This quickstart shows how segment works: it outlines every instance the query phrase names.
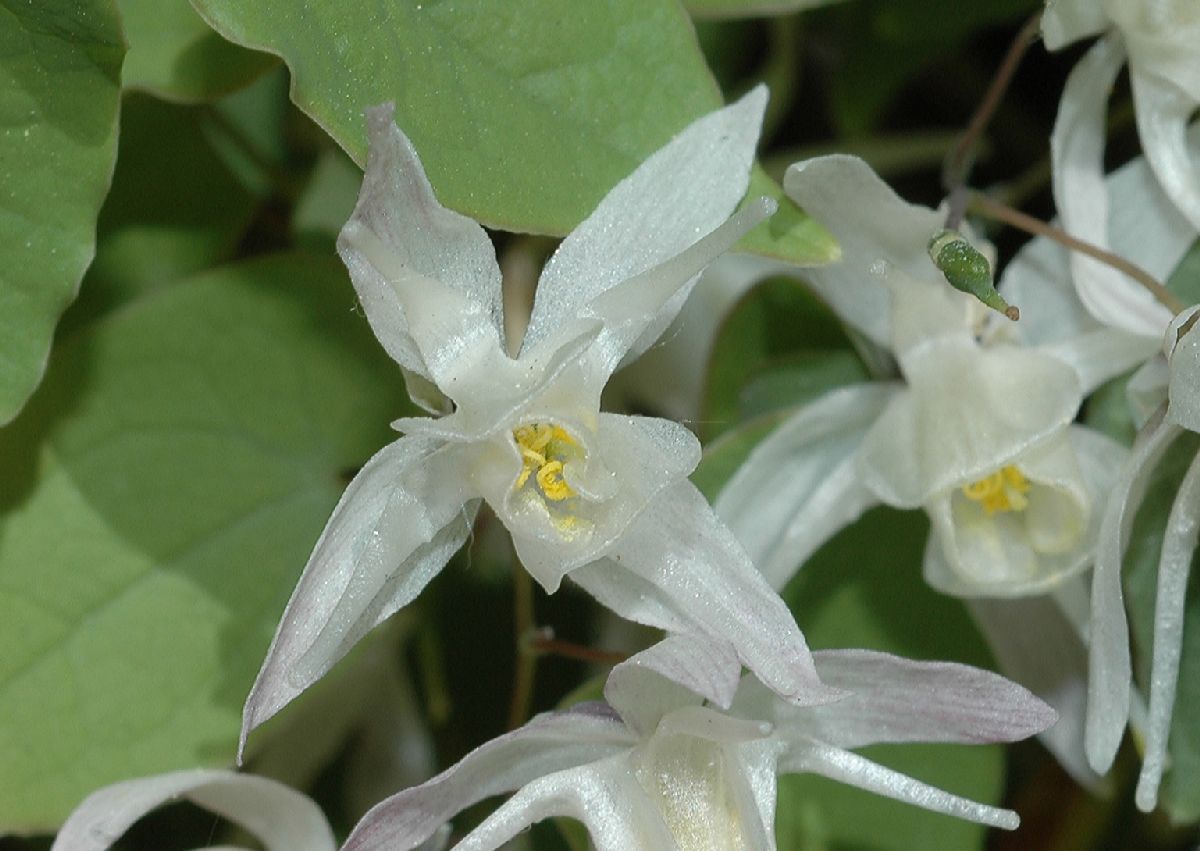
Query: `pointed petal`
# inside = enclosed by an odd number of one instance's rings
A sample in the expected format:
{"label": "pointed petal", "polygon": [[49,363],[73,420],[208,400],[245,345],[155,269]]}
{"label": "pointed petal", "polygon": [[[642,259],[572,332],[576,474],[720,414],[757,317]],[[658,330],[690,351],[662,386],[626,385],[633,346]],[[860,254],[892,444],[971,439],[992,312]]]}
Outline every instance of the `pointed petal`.
{"label": "pointed petal", "polygon": [[800,742],[780,761],[780,771],[792,773],[810,772],[881,795],[918,806],[929,810],[980,823],[1011,830],[1019,826],[1019,818],[1014,812],[984,805],[953,795],[882,766],[854,753],[817,742]]}
{"label": "pointed petal", "polygon": [[[521,348],[524,354],[579,317],[597,315],[592,303],[605,291],[664,263],[722,224],[745,194],[767,97],[765,86],[757,87],[739,101],[696,120],[619,182],[586,220],[565,239],[546,266],[539,281],[530,322]],[[641,321],[648,325],[658,313],[657,308]]]}
{"label": "pointed petal", "polygon": [[944,337],[930,342],[906,359],[905,372],[910,388],[896,396],[866,435],[859,456],[859,470],[865,485],[885,504],[914,509],[939,494],[990,474],[1063,430],[1074,419],[1083,396],[1077,374],[1066,363],[1043,353],[1002,344],[982,350],[970,337]]}
{"label": "pointed petal", "polygon": [[93,793],[80,804],[63,825],[52,847],[52,851],[102,851],[112,846],[123,833],[144,815],[164,804],[185,798],[240,825],[262,840],[267,851],[332,851],[336,846],[332,832],[319,808],[307,797],[271,779],[221,770],[189,770],[120,782]]}
{"label": "pointed petal", "polygon": [[1189,466],[1171,509],[1163,539],[1159,567],[1154,626],[1153,655],[1150,682],[1150,701],[1144,760],[1137,787],[1136,802],[1141,810],[1149,812],[1156,806],[1159,786],[1165,765],[1168,739],[1175,702],[1183,635],[1185,603],[1189,572],[1200,535],[1200,454]]}
{"label": "pointed petal", "polygon": [[[1101,248],[1112,248],[1109,240],[1111,207],[1103,172],[1106,107],[1112,87],[1126,56],[1119,39],[1111,37],[1098,41],[1072,71],[1065,88],[1051,138],[1054,197],[1064,229],[1076,236]],[[1072,252],[1070,261],[1076,288],[1085,307],[1103,324],[1140,334],[1156,336],[1169,320],[1169,313],[1141,286],[1117,270],[1078,252]]]}
{"label": "pointed petal", "polygon": [[262,667],[245,704],[239,758],[248,734],[319,678],[369,630],[413,599],[467,539],[474,509],[464,505],[469,498],[459,456],[436,439],[410,435],[390,444],[370,459],[348,487],[331,516],[288,603]]}
{"label": "pointed petal", "polygon": [[1042,33],[1046,46],[1050,50],[1056,50],[1076,40],[1100,33],[1110,25],[1106,4],[1088,0],[1048,0],[1042,15]]}
{"label": "pointed petal", "polygon": [[416,848],[458,812],[486,798],[525,786],[547,776],[619,754],[636,744],[636,738],[605,704],[582,704],[567,711],[538,715],[524,726],[476,748],[454,766],[421,785],[401,791],[372,808],[355,827],[341,851],[401,851]]}
{"label": "pointed petal", "polygon": [[814,658],[822,681],[849,694],[835,704],[813,707],[795,707],[774,699],[771,717],[781,736],[802,736],[850,749],[881,742],[936,742],[983,743],[1017,741],[1044,731],[1057,719],[1054,710],[1021,686],[991,672],[960,664],[914,661],[889,654],[865,650],[815,651]]}
{"label": "pointed petal", "polygon": [[819,682],[807,645],[786,605],[759,574],[730,531],[719,522],[703,497],[690,482],[683,481],[663,492],[639,517],[605,559],[572,571],[571,578],[608,607],[627,619],[686,635],[695,633],[733,646],[743,664],[784,697],[800,705],[828,702],[842,695]]}
{"label": "pointed petal", "polygon": [[1095,789],[1101,780],[1088,766],[1083,743],[1087,680],[1087,651],[1082,640],[1050,594],[1006,599],[975,598],[967,601],[968,607],[1003,672],[1048,703],[1059,714],[1057,723],[1038,737],[1068,773],[1086,788]]}
{"label": "pointed petal", "polygon": [[1198,106],[1194,98],[1156,77],[1135,73],[1131,75],[1139,134],[1145,156],[1166,194],[1195,229],[1200,229],[1200,131],[1191,133],[1193,144],[1189,145],[1188,122]]}
{"label": "pointed petal", "polygon": [[412,144],[393,122],[393,104],[368,109],[369,158],[355,211],[339,236],[338,247],[374,332],[390,355],[406,368],[436,382],[443,391],[460,368],[464,351],[479,347],[498,354],[502,350],[500,273],[490,239],[476,222],[444,207],[437,201]]}
{"label": "pointed petal", "polygon": [[1121,568],[1132,522],[1143,497],[1152,471],[1179,432],[1178,427],[1162,421],[1149,426],[1140,436],[1113,486],[1105,508],[1098,539],[1093,574],[1087,721],[1085,742],[1088,759],[1093,769],[1102,774],[1111,766],[1128,720],[1131,673],[1128,626],[1121,584]]}
{"label": "pointed petal", "polygon": [[654,732],[663,716],[681,707],[696,704],[705,699],[725,709],[729,707],[741,678],[741,664],[732,645],[693,636],[673,635],[613,667],[604,688],[605,699],[632,729],[645,737]]}
{"label": "pointed petal", "polygon": [[927,254],[927,243],[943,226],[942,216],[930,209],[905,202],[862,160],[848,155],[831,155],[793,164],[786,173],[784,184],[787,194],[831,232],[841,248],[841,259],[833,264],[804,271],[804,276],[837,314],[883,347],[892,347],[891,316],[890,279],[903,279],[898,286],[919,286],[932,282],[949,291]]}
{"label": "pointed petal", "polygon": [[854,457],[865,435],[897,389],[891,384],[874,383],[842,387],[799,409],[757,446],[715,499],[715,511],[747,550],[752,560],[774,588],[781,589],[813,553],[837,531],[855,520],[878,500],[860,481]]}

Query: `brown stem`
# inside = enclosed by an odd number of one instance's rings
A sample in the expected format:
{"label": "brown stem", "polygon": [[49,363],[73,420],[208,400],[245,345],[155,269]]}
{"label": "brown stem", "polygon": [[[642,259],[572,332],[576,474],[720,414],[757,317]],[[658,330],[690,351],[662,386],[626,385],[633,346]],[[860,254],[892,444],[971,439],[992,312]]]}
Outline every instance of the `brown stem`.
{"label": "brown stem", "polygon": [[1020,229],[1032,234],[1049,238],[1070,249],[1087,255],[1120,271],[1137,281],[1173,314],[1177,314],[1184,309],[1184,305],[1156,279],[1145,270],[1124,258],[1075,237],[1059,228],[1007,206],[977,191],[971,191],[969,195],[969,206],[971,211]]}
{"label": "brown stem", "polygon": [[957,230],[965,215],[966,204],[963,194],[958,190],[965,184],[971,168],[971,152],[1002,101],[1005,93],[1026,51],[1036,41],[1040,28],[1041,12],[1032,16],[1013,39],[984,96],[959,140],[946,158],[943,169],[943,185],[950,194],[946,226],[950,230]]}
{"label": "brown stem", "polygon": [[530,643],[531,648],[540,654],[557,656],[586,662],[613,665],[624,661],[628,658],[627,654],[611,651],[600,650],[543,636],[537,636]]}
{"label": "brown stem", "polygon": [[535,632],[534,618],[533,585],[532,580],[514,552],[513,559],[515,672],[513,688],[508,717],[508,729],[513,730],[521,726],[529,717],[533,691],[538,655],[532,648],[530,638]]}

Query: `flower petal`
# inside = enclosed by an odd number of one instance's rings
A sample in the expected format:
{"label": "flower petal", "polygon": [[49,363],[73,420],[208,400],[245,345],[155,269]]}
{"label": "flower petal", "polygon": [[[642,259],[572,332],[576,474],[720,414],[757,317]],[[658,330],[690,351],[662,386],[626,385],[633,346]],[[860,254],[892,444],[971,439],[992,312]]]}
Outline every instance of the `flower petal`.
{"label": "flower petal", "polygon": [[613,667],[604,687],[605,700],[618,712],[629,727],[643,736],[650,735],[665,715],[681,707],[699,703],[701,699],[708,700],[725,709],[729,707],[741,678],[741,664],[732,645],[693,636],[673,635]]}
{"label": "flower petal", "polygon": [[1133,73],[1131,77],[1139,135],[1145,155],[1165,193],[1196,230],[1200,228],[1200,130],[1190,133],[1193,144],[1189,145],[1188,123],[1197,106],[1196,100],[1170,84],[1152,76]]}
{"label": "flower petal", "polygon": [[1083,743],[1087,680],[1087,651],[1081,638],[1050,594],[1006,599],[975,598],[968,601],[968,607],[1003,672],[1047,702],[1059,714],[1057,723],[1038,737],[1073,778],[1086,788],[1095,789],[1101,780],[1088,766]]}
{"label": "flower petal", "polygon": [[1048,49],[1057,50],[1072,42],[1101,32],[1110,25],[1107,10],[1108,6],[1095,0],[1048,0],[1042,14],[1041,28],[1044,41]]}
{"label": "flower petal", "polygon": [[942,216],[933,210],[903,201],[863,160],[847,155],[831,155],[793,164],[786,173],[784,184],[787,194],[831,232],[841,248],[841,259],[830,265],[804,271],[804,276],[838,315],[883,347],[892,347],[890,282],[891,278],[904,278],[898,286],[915,286],[929,282],[940,283],[942,289],[953,292],[945,285],[927,253],[928,242],[943,226]]}
{"label": "flower petal", "polygon": [[[806,737],[843,748],[854,748],[881,742],[940,742],[983,743],[1017,741],[1046,730],[1057,720],[1055,711],[1023,687],[989,671],[954,663],[915,661],[880,652],[857,650],[817,651],[813,655],[822,681],[849,694],[834,704],[812,707],[795,707],[773,698],[768,713],[753,712],[754,717],[770,718],[782,737]],[[742,687],[752,691],[756,683]]]}
{"label": "flower petal", "polygon": [[[617,716],[605,704],[582,704],[566,711],[539,715],[520,728],[476,748],[454,766],[421,785],[401,791],[372,808],[355,827],[341,851],[401,851],[418,847],[458,812],[490,796],[559,776],[562,772],[625,752],[637,742]],[[587,777],[584,769],[576,776]]]}
{"label": "flower petal", "polygon": [[826,540],[878,501],[859,479],[855,456],[863,437],[897,389],[892,385],[876,383],[842,387],[799,409],[757,445],[717,497],[714,506],[717,514],[746,548],[752,560],[773,587],[781,588]]}
{"label": "flower petal", "polygon": [[[1111,89],[1126,56],[1119,39],[1111,37],[1099,40],[1072,71],[1065,88],[1051,138],[1054,196],[1063,227],[1074,235],[1101,248],[1109,248],[1111,204],[1103,173],[1106,106]],[[1070,260],[1075,286],[1084,305],[1103,324],[1140,334],[1157,336],[1171,316],[1144,288],[1117,270],[1079,252],[1072,252]]]}
{"label": "flower petal", "polygon": [[319,678],[369,630],[413,599],[443,566],[469,535],[474,509],[468,505],[467,478],[460,469],[461,457],[436,439],[410,435],[390,444],[370,459],[348,487],[331,516],[288,603],[268,653],[244,707],[239,759],[250,731],[266,720]]}
{"label": "flower petal", "polygon": [[571,578],[613,611],[630,620],[681,634],[696,634],[734,646],[740,660],[771,688],[800,706],[836,700],[842,694],[819,683],[807,645],[789,610],[754,567],[747,555],[691,483],[684,480],[663,492],[629,528],[605,559],[572,571]]}
{"label": "flower petal", "polygon": [[52,851],[101,851],[110,847],[140,818],[161,805],[185,798],[240,825],[262,840],[267,851],[332,851],[336,846],[332,832],[321,810],[306,796],[268,778],[220,770],[198,769],[171,773],[121,782],[91,793],[67,819],[52,846]]}
{"label": "flower petal", "polygon": [[1077,374],[1066,363],[1044,353],[1004,344],[981,350],[971,338],[940,337],[909,353],[905,369],[910,389],[895,396],[864,438],[858,461],[863,482],[884,504],[911,509],[925,504],[937,494],[959,487],[997,470],[1065,428],[1074,419],[1083,395]]}
{"label": "flower petal", "polygon": [[502,353],[500,272],[490,240],[477,222],[443,207],[437,200],[411,142],[394,123],[392,103],[366,110],[369,139],[368,162],[356,209],[339,236],[338,247],[375,334],[391,356],[404,367],[435,382],[448,396],[451,379],[463,368],[471,350]]}
{"label": "flower petal", "polygon": [[[523,355],[580,317],[598,315],[594,301],[613,286],[643,274],[679,254],[726,221],[745,193],[767,98],[766,87],[758,86],[737,102],[694,121],[615,186],[600,203],[594,212],[565,239],[544,269],[537,288],[533,310],[522,346]],[[668,315],[659,316],[662,304],[637,320],[642,327],[630,336],[625,346],[632,343],[646,326],[658,323],[656,338],[682,304],[681,298]],[[679,280],[677,287],[689,279],[690,275]]]}
{"label": "flower petal", "polygon": [[1167,420],[1193,432],[1200,432],[1200,321],[1177,341],[1171,352],[1169,364]]}
{"label": "flower petal", "polygon": [[1121,584],[1121,567],[1134,517],[1145,493],[1151,473],[1180,430],[1165,420],[1151,423],[1140,435],[1111,488],[1099,531],[1092,585],[1092,625],[1091,629],[1087,721],[1085,743],[1088,760],[1093,769],[1102,774],[1111,766],[1128,721],[1131,672],[1128,626]]}
{"label": "flower petal", "polygon": [[1016,829],[1020,818],[1013,812],[984,805],[953,795],[882,766],[854,753],[821,743],[808,741],[797,743],[780,761],[780,772],[798,773],[802,772],[815,773],[881,795],[934,811],[976,822],[1010,830]]}
{"label": "flower petal", "polygon": [[1150,700],[1144,760],[1137,787],[1136,803],[1141,810],[1149,812],[1156,806],[1160,781],[1165,765],[1168,738],[1175,702],[1183,635],[1185,602],[1189,572],[1200,535],[1200,454],[1191,463],[1182,481],[1168,518],[1160,555],[1154,625],[1153,656],[1150,680]]}

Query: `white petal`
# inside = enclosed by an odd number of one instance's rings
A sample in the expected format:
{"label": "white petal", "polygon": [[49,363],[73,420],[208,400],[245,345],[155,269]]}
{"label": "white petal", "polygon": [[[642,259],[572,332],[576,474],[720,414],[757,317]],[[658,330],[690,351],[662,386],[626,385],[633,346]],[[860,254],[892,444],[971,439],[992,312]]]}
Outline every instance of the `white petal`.
{"label": "white petal", "polygon": [[1175,702],[1181,652],[1186,592],[1190,569],[1200,535],[1200,456],[1196,456],[1186,473],[1171,509],[1163,539],[1159,567],[1154,626],[1153,655],[1150,682],[1150,702],[1144,761],[1137,788],[1136,801],[1139,808],[1149,813],[1157,804],[1158,788],[1165,765],[1168,738]]}
{"label": "white petal", "polygon": [[943,226],[942,215],[932,210],[905,202],[859,158],[837,154],[792,164],[783,180],[787,194],[831,232],[841,248],[841,260],[830,265],[805,271],[804,276],[840,316],[883,347],[891,347],[889,278],[900,275],[919,283],[933,282],[948,290],[927,254],[927,243]]}
{"label": "white petal", "polygon": [[600,558],[616,546],[629,527],[652,500],[659,499],[661,492],[686,478],[700,460],[700,446],[694,435],[682,426],[669,420],[601,413],[596,433],[590,445],[588,465],[602,468],[582,483],[572,478],[572,470],[566,470],[566,478],[579,491],[592,488],[602,493],[596,500],[578,496],[576,507],[562,509],[578,515],[587,530],[575,538],[565,538],[555,527],[542,502],[533,503],[514,498],[509,479],[504,492],[484,494],[510,532],[523,565],[549,593],[556,590],[563,576],[580,566]]}
{"label": "white petal", "polygon": [[813,656],[823,682],[848,692],[848,696],[830,706],[794,707],[775,700],[772,721],[778,725],[781,736],[802,736],[844,748],[854,748],[881,742],[938,742],[983,743],[1017,741],[1044,731],[1056,721],[1056,712],[1021,686],[991,672],[955,663],[913,661],[889,654],[865,650],[816,651]]}
{"label": "white petal", "polygon": [[1109,4],[1110,14],[1125,40],[1130,58],[1131,76],[1153,77],[1170,84],[1188,94],[1194,102],[1200,101],[1200,64],[1196,60],[1195,46],[1200,43],[1200,16],[1193,0],[1145,0],[1134,3],[1116,1]]}
{"label": "white petal", "polygon": [[143,816],[159,806],[184,797],[240,825],[262,840],[267,851],[332,851],[336,846],[332,832],[319,808],[307,797],[271,779],[221,770],[189,770],[121,782],[92,793],[67,819],[52,847],[52,851],[102,851],[112,846],[123,833]]}
{"label": "white petal", "polygon": [[[767,98],[766,87],[758,86],[738,102],[696,120],[646,160],[607,194],[593,213],[565,239],[546,266],[539,281],[530,321],[521,350],[527,352],[582,315],[596,315],[588,307],[604,292],[667,261],[725,222],[745,192]],[[657,308],[641,321],[650,325],[658,313]],[[629,344],[640,335],[634,332]]]}
{"label": "white petal", "polygon": [[612,668],[604,688],[605,698],[631,728],[643,736],[651,734],[665,715],[680,707],[699,703],[700,699],[706,699],[723,708],[728,708],[738,687],[741,676],[741,663],[730,644],[690,636],[673,635]]}
{"label": "white petal", "polygon": [[747,555],[690,482],[684,481],[663,492],[641,515],[605,559],[572,572],[571,577],[605,605],[627,619],[682,634],[697,634],[734,646],[742,663],[778,693],[801,706],[829,702],[841,694],[819,683],[804,639],[787,607],[756,570]]}
{"label": "white petal", "polygon": [[1087,671],[1087,651],[1081,638],[1050,595],[1005,599],[974,598],[966,602],[968,607],[995,657],[1001,671],[1047,702],[1058,713],[1058,722],[1040,735],[1041,741],[1073,778],[1086,788],[1095,789],[1101,780],[1088,766],[1084,750],[1084,719],[1086,708]]}
{"label": "white petal", "polygon": [[1170,356],[1168,388],[1169,403],[1167,413],[1168,420],[1194,432],[1200,432],[1200,321],[1175,344]]}
{"label": "white petal", "polygon": [[1112,763],[1128,720],[1131,673],[1128,627],[1121,585],[1121,567],[1134,517],[1144,495],[1151,473],[1180,429],[1165,422],[1156,422],[1141,433],[1112,487],[1104,512],[1098,537],[1092,587],[1092,626],[1090,638],[1090,662],[1086,737],[1085,741],[1089,763],[1098,773],[1105,773]]}
{"label": "white petal", "polygon": [[[1102,248],[1110,248],[1110,200],[1103,173],[1106,107],[1111,88],[1125,57],[1120,40],[1112,37],[1100,40],[1073,69],[1065,88],[1051,139],[1054,196],[1063,227],[1073,235]],[[1085,307],[1103,324],[1148,336],[1160,334],[1170,314],[1141,286],[1117,270],[1079,252],[1072,252],[1070,262],[1077,291]]]}
{"label": "white petal", "polygon": [[1200,143],[1200,134],[1192,132],[1193,145],[1188,144],[1188,122],[1198,103],[1171,85],[1152,77],[1133,73],[1132,80],[1139,134],[1146,157],[1166,194],[1194,228],[1200,229]]}
{"label": "white petal", "polygon": [[1107,5],[1096,0],[1048,0],[1042,15],[1041,25],[1043,38],[1048,49],[1057,50],[1069,43],[1099,33],[1111,25],[1106,11]]}
{"label": "white petal", "polygon": [[442,391],[461,368],[465,349],[480,348],[498,356],[502,352],[500,272],[490,240],[478,223],[443,207],[436,199],[412,144],[394,123],[392,103],[366,110],[369,139],[368,162],[355,211],[339,236],[338,247],[372,327],[386,351],[404,367],[436,382]]}
{"label": "white petal", "polygon": [[522,727],[476,748],[457,764],[423,784],[398,793],[373,807],[353,830],[342,851],[399,851],[418,847],[455,814],[485,798],[524,786],[548,775],[601,760],[629,749],[637,740],[605,704],[583,704],[568,711],[539,715]]}
{"label": "white petal", "polygon": [[970,801],[943,791],[880,765],[854,753],[817,742],[800,742],[780,761],[780,771],[793,773],[804,772],[815,773],[868,791],[934,811],[980,823],[1011,830],[1019,826],[1019,819],[1015,813]]}
{"label": "white petal", "polygon": [[287,606],[244,709],[239,757],[248,734],[319,678],[368,631],[415,597],[467,538],[475,508],[465,505],[470,496],[459,456],[436,439],[410,435],[390,444],[370,459],[347,488],[320,537]]}
{"label": "white petal", "polygon": [[908,354],[905,369],[910,389],[895,396],[865,437],[859,457],[859,470],[863,481],[883,503],[910,509],[925,504],[936,494],[966,484],[999,469],[1060,431],[1075,418],[1082,396],[1077,374],[1066,363],[1043,353],[1004,344],[981,350],[971,338],[946,336]]}
{"label": "white petal", "polygon": [[878,501],[858,478],[855,455],[864,436],[896,389],[893,385],[874,383],[842,387],[799,409],[757,445],[717,497],[714,510],[746,548],[752,560],[774,588],[781,588],[826,540]]}

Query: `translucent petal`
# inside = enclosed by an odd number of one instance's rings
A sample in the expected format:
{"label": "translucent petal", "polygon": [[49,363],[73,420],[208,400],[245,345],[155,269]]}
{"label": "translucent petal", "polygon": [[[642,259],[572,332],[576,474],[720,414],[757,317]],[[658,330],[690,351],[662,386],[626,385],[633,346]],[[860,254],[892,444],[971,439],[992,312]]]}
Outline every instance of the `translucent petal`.
{"label": "translucent petal", "polygon": [[433,438],[409,435],[388,446],[370,459],[346,490],[330,518],[289,601],[261,669],[244,707],[240,753],[248,733],[318,679],[369,630],[413,599],[467,538],[474,513],[460,454]]}
{"label": "translucent petal", "polygon": [[[831,705],[796,708],[766,694],[769,713],[746,712],[773,721],[780,737],[809,738],[847,749],[883,742],[944,742],[977,743],[1017,741],[1046,730],[1056,721],[1056,712],[1026,689],[992,672],[954,663],[921,662],[867,650],[815,651],[814,657],[822,681],[847,692],[848,696]],[[758,683],[747,682],[738,696],[737,712],[753,691],[766,692]]]}
{"label": "translucent petal", "polygon": [[820,545],[878,501],[859,479],[854,457],[863,438],[897,388],[891,384],[875,383],[838,388],[795,412],[753,450],[714,501],[716,514],[727,524],[772,586],[780,589]]}
{"label": "translucent petal", "polygon": [[1181,484],[1168,518],[1160,555],[1154,625],[1153,654],[1150,682],[1150,703],[1144,759],[1137,787],[1136,801],[1139,808],[1149,813],[1157,804],[1158,788],[1167,758],[1167,745],[1175,704],[1183,635],[1186,592],[1191,564],[1200,538],[1200,455],[1191,464]]}
{"label": "translucent petal", "polygon": [[539,715],[520,728],[476,748],[454,766],[421,785],[406,789],[378,804],[362,818],[343,847],[343,851],[399,851],[418,847],[458,812],[490,796],[517,789],[540,778],[610,757],[628,750],[637,740],[614,713],[603,704],[582,704],[567,711]]}
{"label": "translucent petal", "polygon": [[[669,260],[724,223],[745,193],[767,97],[765,86],[758,86],[736,103],[696,120],[609,191],[594,212],[565,239],[543,271],[538,284],[533,310],[522,348],[524,354],[582,315],[595,315],[592,303],[604,292]],[[641,321],[649,325],[658,313],[657,308]]]}
{"label": "translucent petal", "polygon": [[332,832],[319,808],[307,797],[271,779],[221,770],[197,769],[129,780],[102,789],[89,795],[66,820],[52,847],[52,851],[103,851],[113,845],[122,834],[144,815],[164,804],[185,798],[240,825],[260,839],[268,851],[333,851],[336,845]]}
{"label": "translucent petal", "polygon": [[796,742],[791,751],[780,761],[780,771],[792,773],[806,772],[818,774],[868,791],[934,811],[976,822],[1010,830],[1016,829],[1020,820],[1014,812],[983,805],[948,793],[882,766],[854,753],[821,743],[811,742]]}
{"label": "translucent petal", "polygon": [[389,354],[406,368],[434,381],[452,397],[447,382],[468,365],[463,361],[483,351],[495,357],[502,353],[500,272],[490,240],[477,222],[444,208],[435,197],[414,148],[392,120],[393,106],[389,104],[366,111],[369,140],[368,162],[356,209],[339,236],[338,247],[372,327]]}
{"label": "translucent petal", "polygon": [[570,577],[604,604],[627,619],[683,634],[697,634],[734,646],[741,662],[772,688],[799,705],[828,702],[841,695],[818,681],[806,643],[787,607],[761,576],[728,529],[718,521],[708,504],[691,483],[684,481],[663,492],[638,518],[604,560],[574,570]]}

